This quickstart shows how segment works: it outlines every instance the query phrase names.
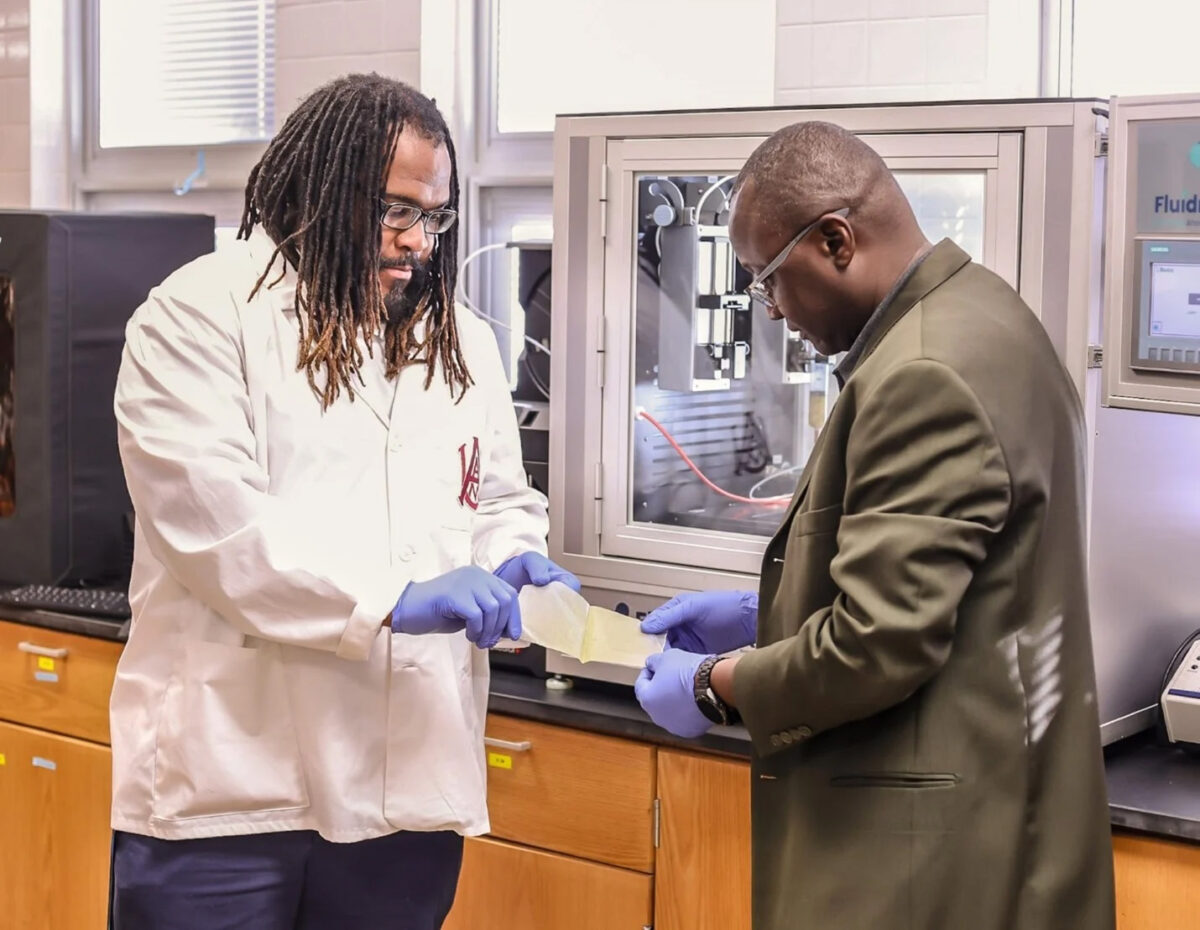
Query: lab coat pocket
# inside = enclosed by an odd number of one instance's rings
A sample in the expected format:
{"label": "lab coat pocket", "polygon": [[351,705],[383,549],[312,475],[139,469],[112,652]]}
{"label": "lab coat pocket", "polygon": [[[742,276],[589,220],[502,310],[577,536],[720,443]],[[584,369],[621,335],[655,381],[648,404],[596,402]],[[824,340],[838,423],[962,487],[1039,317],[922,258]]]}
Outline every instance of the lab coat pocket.
{"label": "lab coat pocket", "polygon": [[166,691],[158,725],[154,778],[153,818],[166,821],[264,811],[304,809],[309,804],[278,646],[271,643],[251,648],[208,642],[190,642]]}
{"label": "lab coat pocket", "polygon": [[389,691],[388,747],[386,755],[384,817],[397,828],[416,830],[460,829],[474,834],[486,829],[485,779],[482,746],[482,722],[470,697],[472,683],[458,672],[465,653],[456,636],[431,635],[411,644],[408,656],[394,656]]}

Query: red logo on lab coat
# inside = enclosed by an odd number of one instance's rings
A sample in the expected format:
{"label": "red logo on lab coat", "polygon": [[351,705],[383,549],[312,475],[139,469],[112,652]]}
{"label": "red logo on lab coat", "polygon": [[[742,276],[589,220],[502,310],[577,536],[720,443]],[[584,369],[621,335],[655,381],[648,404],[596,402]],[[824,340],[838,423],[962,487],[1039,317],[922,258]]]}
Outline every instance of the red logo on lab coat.
{"label": "red logo on lab coat", "polygon": [[480,453],[478,437],[473,437],[469,456],[466,443],[459,447],[461,466],[461,489],[459,499],[459,504],[467,506],[477,511],[479,499],[480,469]]}

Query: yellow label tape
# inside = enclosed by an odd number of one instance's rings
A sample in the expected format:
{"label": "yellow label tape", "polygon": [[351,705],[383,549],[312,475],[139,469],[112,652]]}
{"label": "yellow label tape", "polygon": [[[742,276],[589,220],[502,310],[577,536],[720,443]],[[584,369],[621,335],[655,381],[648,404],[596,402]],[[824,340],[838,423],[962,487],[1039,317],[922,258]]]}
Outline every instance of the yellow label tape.
{"label": "yellow label tape", "polygon": [[55,660],[49,657],[41,656],[37,660],[37,666],[40,670],[49,671],[55,671]]}
{"label": "yellow label tape", "polygon": [[503,769],[512,769],[513,764],[511,756],[499,753],[492,752],[487,755],[488,766]]}

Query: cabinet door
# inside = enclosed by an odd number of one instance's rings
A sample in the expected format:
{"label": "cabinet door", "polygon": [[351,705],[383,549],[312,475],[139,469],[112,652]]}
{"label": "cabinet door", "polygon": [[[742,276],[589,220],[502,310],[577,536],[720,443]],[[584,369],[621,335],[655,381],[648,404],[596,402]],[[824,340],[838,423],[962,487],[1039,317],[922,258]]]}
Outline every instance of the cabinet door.
{"label": "cabinet door", "polygon": [[654,749],[646,744],[492,714],[488,717],[486,733],[488,744],[488,800],[492,837],[625,868],[648,872],[653,870]]}
{"label": "cabinet door", "polygon": [[10,930],[102,930],[106,923],[110,842],[111,752],[105,747],[0,722],[0,821],[5,841],[4,863],[0,868],[0,925]]}
{"label": "cabinet door", "polygon": [[642,930],[652,924],[652,876],[488,839],[468,839],[465,844],[463,868],[454,907],[443,930],[588,930]]}
{"label": "cabinet door", "polygon": [[1118,930],[1190,930],[1198,925],[1200,910],[1200,846],[1183,841],[1172,841],[1127,834],[1115,834],[1114,839],[1114,857]]}
{"label": "cabinet door", "polygon": [[703,926],[731,930],[750,930],[750,769],[745,763],[672,751],[658,751],[658,784],[661,807],[660,842],[657,862],[654,930],[694,930]]}

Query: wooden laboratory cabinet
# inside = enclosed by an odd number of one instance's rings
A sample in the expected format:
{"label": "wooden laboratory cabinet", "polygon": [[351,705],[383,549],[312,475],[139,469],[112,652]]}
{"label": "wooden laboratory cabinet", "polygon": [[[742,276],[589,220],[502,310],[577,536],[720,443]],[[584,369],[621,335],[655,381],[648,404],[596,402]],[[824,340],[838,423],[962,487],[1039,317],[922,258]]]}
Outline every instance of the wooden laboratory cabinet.
{"label": "wooden laboratory cabinet", "polygon": [[655,804],[655,748],[646,744],[491,714],[487,724],[488,796],[492,833],[488,838],[467,840],[458,894],[445,930],[519,927],[523,930],[641,930],[653,923]]}
{"label": "wooden laboratory cabinet", "polygon": [[1192,930],[1200,921],[1200,845],[1119,832],[1114,835],[1114,864],[1116,870],[1117,930]]}
{"label": "wooden laboratory cabinet", "polygon": [[747,763],[683,752],[659,750],[657,767],[661,817],[655,892],[655,930],[693,930],[710,927],[725,930],[750,930],[750,771]]}
{"label": "wooden laboratory cabinet", "polygon": [[107,710],[120,644],[0,621],[0,822],[6,850],[0,865],[0,926],[13,930],[101,930],[106,926],[110,839],[111,767]]}
{"label": "wooden laboratory cabinet", "polygon": [[453,910],[443,930],[551,930],[641,930],[651,924],[653,876],[516,844],[485,838],[467,840],[464,851],[463,871]]}
{"label": "wooden laboratory cabinet", "polygon": [[490,837],[466,842],[462,879],[447,930],[520,927],[524,930],[593,930],[676,930],[750,930],[749,766],[743,762],[694,753],[663,750],[642,743],[491,715],[488,724]]}

